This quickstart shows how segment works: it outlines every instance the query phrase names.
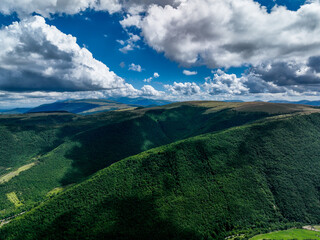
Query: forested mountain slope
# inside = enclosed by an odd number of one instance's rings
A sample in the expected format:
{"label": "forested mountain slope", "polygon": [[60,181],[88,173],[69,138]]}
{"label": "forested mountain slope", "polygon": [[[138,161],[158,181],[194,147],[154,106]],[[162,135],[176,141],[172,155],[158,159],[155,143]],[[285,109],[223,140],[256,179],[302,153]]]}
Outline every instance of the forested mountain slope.
{"label": "forested mountain slope", "polygon": [[[40,163],[24,173],[31,178],[47,168],[58,172],[62,165],[66,171],[58,173],[59,177],[41,188],[43,192],[47,192],[56,185],[65,186],[73,182],[79,182],[99,169],[107,167],[79,185],[70,187],[56,196],[52,196],[39,206],[0,228],[0,235],[4,239],[137,239],[159,239],[215,239],[238,233],[249,233],[257,228],[275,227],[293,222],[316,223],[320,221],[319,191],[320,187],[320,116],[317,109],[280,105],[266,105],[230,103],[227,108],[218,104],[197,102],[144,110],[132,118],[109,126],[105,125],[77,134],[44,157]],[[142,151],[187,137],[191,138],[147,151],[120,161],[119,160]],[[39,197],[33,201],[44,199],[36,190],[31,190]],[[12,180],[18,181],[22,174]],[[39,182],[33,186],[38,189]]]}

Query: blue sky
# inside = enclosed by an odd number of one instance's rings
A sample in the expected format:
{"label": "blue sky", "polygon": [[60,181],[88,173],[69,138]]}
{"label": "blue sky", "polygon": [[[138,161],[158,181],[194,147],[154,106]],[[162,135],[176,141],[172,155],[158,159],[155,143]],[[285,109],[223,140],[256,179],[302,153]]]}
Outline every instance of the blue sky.
{"label": "blue sky", "polygon": [[[120,76],[126,79],[127,82],[132,84],[136,87],[140,88],[145,84],[142,80],[149,78],[156,72],[160,73],[160,78],[156,80],[155,87],[163,89],[162,84],[169,84],[175,81],[198,81],[199,77],[203,79],[210,74],[211,70],[206,67],[200,67],[188,68],[188,70],[198,72],[197,76],[186,76],[182,73],[185,68],[179,66],[179,63],[172,61],[163,55],[158,53],[147,45],[142,40],[138,42],[139,48],[124,54],[119,49],[123,46],[116,40],[124,40],[128,39],[128,34],[123,29],[119,23],[123,17],[120,13],[111,15],[107,13],[103,12],[85,11],[84,13],[73,16],[56,17],[47,23],[54,25],[63,32],[76,36],[79,44],[84,45],[92,52],[95,58],[103,62]],[[143,70],[139,72],[129,70],[129,65],[133,63],[141,66]],[[122,62],[126,63],[124,67],[119,66]],[[161,81],[161,85],[156,83]],[[140,34],[136,30],[135,33]]]}
{"label": "blue sky", "polygon": [[[95,58],[103,62],[119,75],[135,86],[142,87],[144,84],[143,80],[152,76],[154,72],[158,72],[161,77],[155,82],[160,82],[160,84],[155,83],[155,87],[159,88],[163,90],[162,84],[172,84],[175,81],[184,82],[188,81],[203,82],[203,79],[211,74],[211,69],[206,66],[185,68],[181,67],[179,63],[170,60],[163,55],[158,53],[147,45],[142,41],[138,42],[141,49],[137,49],[124,54],[119,51],[120,45],[116,40],[126,40],[128,36],[119,23],[123,18],[122,14],[115,14],[111,15],[105,12],[86,11],[82,13],[72,16],[55,17],[52,21],[48,21],[48,23],[54,25],[63,32],[76,36],[80,45],[85,45],[93,54]],[[265,0],[257,1],[270,9],[276,4],[287,6],[291,10],[296,10],[306,1],[302,0],[283,0],[279,1]],[[144,70],[141,72],[128,71],[128,65],[132,63],[139,64]],[[239,77],[247,67],[231,68],[226,72],[237,74]],[[187,76],[182,73],[184,69],[197,72],[197,75]],[[121,62],[126,63],[125,67],[120,67]]]}
{"label": "blue sky", "polygon": [[[43,103],[70,98],[104,98],[116,96],[163,98],[175,100],[221,100],[240,99],[249,101],[283,99],[289,100],[306,99],[318,99],[320,79],[318,64],[320,54],[319,25],[315,23],[320,17],[316,10],[320,5],[319,1],[287,0],[260,0],[255,2],[251,0],[179,0],[147,1],[129,0],[124,4],[115,0],[103,0],[98,3],[94,0],[86,0],[77,6],[70,0],[66,0],[63,6],[49,4],[44,6],[33,0],[23,0],[18,6],[13,3],[0,3],[0,40],[6,47],[0,55],[0,108],[37,105]],[[130,47],[128,51],[119,51],[126,46]],[[266,12],[261,6],[268,8]]]}

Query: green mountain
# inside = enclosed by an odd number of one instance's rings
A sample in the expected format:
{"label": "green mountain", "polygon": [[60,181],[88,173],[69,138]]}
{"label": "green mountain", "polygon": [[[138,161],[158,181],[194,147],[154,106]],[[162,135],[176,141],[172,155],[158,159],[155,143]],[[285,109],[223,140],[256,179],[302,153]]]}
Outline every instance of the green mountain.
{"label": "green mountain", "polygon": [[[23,213],[14,219],[6,219],[0,230],[0,239],[196,239],[215,239],[237,234],[250,234],[267,229],[291,226],[295,223],[319,223],[320,154],[319,145],[320,117],[319,110],[311,107],[289,104],[255,103],[187,102],[152,108],[110,112],[86,116],[82,116],[64,113],[15,116],[0,118],[2,141],[12,137],[11,144],[1,145],[1,151],[10,153],[10,162],[7,157],[1,158],[2,174],[0,178],[0,218],[5,218]],[[15,151],[13,146],[22,145],[21,151]]]}

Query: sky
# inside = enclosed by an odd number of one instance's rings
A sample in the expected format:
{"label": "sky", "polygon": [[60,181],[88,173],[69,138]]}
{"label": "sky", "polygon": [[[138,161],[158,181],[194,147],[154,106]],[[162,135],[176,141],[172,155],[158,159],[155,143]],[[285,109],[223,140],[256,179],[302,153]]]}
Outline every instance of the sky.
{"label": "sky", "polygon": [[199,100],[239,100],[248,101],[265,100],[319,100],[320,82],[320,0],[157,0],[14,0],[0,0],[0,109],[19,107],[31,107],[46,103],[68,99],[123,97],[141,97],[176,101]]}

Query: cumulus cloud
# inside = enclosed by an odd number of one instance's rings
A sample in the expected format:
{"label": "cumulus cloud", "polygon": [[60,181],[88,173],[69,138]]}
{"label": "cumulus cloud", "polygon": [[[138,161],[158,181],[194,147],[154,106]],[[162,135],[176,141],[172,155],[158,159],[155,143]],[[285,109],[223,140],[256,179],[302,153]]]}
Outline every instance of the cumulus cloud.
{"label": "cumulus cloud", "polygon": [[137,35],[130,33],[128,33],[129,37],[130,38],[125,41],[123,40],[117,40],[117,42],[121,44],[124,47],[122,47],[118,50],[125,54],[128,53],[130,51],[134,50],[135,48],[139,48],[139,45],[136,44],[141,38]]}
{"label": "cumulus cloud", "polygon": [[143,81],[147,83],[150,83],[153,79],[153,77],[150,77],[143,80]]}
{"label": "cumulus cloud", "polygon": [[107,11],[111,13],[117,12],[121,10],[122,6],[119,0],[80,0],[82,1],[76,0],[44,0],[46,1],[38,0],[18,0],[14,1],[10,0],[0,0],[0,12],[4,14],[10,14],[16,11],[20,16],[29,15],[35,12],[43,16],[48,17],[52,14],[63,14],[61,13],[70,14],[75,14],[85,10],[89,8],[98,11]]}
{"label": "cumulus cloud", "polygon": [[183,70],[183,74],[188,76],[197,75],[198,74],[197,71],[195,71]]}
{"label": "cumulus cloud", "polygon": [[150,85],[145,85],[141,88],[141,92],[140,94],[141,96],[152,97],[159,97],[164,95],[164,92],[156,90]]}
{"label": "cumulus cloud", "polygon": [[201,85],[204,92],[213,96],[221,95],[238,96],[245,96],[267,94],[285,94],[298,96],[307,95],[312,95],[320,90],[320,74],[314,73],[316,71],[306,65],[300,64],[293,62],[288,63],[280,62],[274,63],[273,61],[272,63],[251,68],[239,78],[234,74],[228,74],[221,70],[217,70],[212,78],[207,76],[205,83]]}
{"label": "cumulus cloud", "polygon": [[155,78],[159,78],[161,76],[156,72],[155,72],[152,77],[147,78],[143,80],[144,82],[149,83]]}
{"label": "cumulus cloud", "polygon": [[[281,61],[273,61],[269,63],[259,65],[251,68],[246,75],[248,79],[251,79],[250,89],[258,91],[264,86],[256,87],[263,82],[269,84],[269,86],[273,86],[274,92],[284,91],[287,89],[289,89],[300,92],[309,91],[320,91],[320,76],[319,69],[320,57],[310,57],[306,62],[294,61],[285,62]],[[255,78],[253,82],[252,78]]]}
{"label": "cumulus cloud", "polygon": [[265,61],[273,59],[288,61],[294,59],[304,60],[313,55],[320,55],[320,2],[316,0],[309,2],[296,11],[290,11],[282,6],[275,6],[269,14],[266,8],[252,0],[186,0],[177,6],[168,6],[151,5],[146,14],[136,25],[141,28],[142,34],[148,44],[158,52],[164,52],[166,56],[186,66],[195,65],[205,65],[212,68],[220,67],[241,66],[245,64],[257,65]]}
{"label": "cumulus cloud", "polygon": [[127,28],[133,26],[140,28],[141,27],[140,24],[142,20],[143,17],[139,14],[133,14],[135,15],[129,14],[127,14],[124,18],[124,19],[120,21],[120,23],[123,28]]}
{"label": "cumulus cloud", "polygon": [[140,13],[146,10],[149,6],[153,4],[157,4],[161,6],[170,5],[175,6],[179,4],[181,0],[161,0],[157,1],[151,0],[86,0],[14,0],[16,1],[8,0],[0,0],[0,12],[4,14],[11,14],[16,11],[20,16],[32,15],[30,14],[37,13],[43,16],[48,17],[53,14],[76,14],[83,11],[87,9],[91,9],[97,11],[107,11],[112,14],[113,13],[118,12],[124,9],[131,14],[135,14]]}
{"label": "cumulus cloud", "polygon": [[0,89],[8,91],[34,91],[38,90],[47,91],[83,91],[107,89],[124,87],[124,80],[119,77],[101,62],[93,58],[92,54],[85,48],[81,48],[76,42],[76,38],[70,35],[66,35],[53,26],[49,26],[41,16],[34,16],[25,19],[20,22],[16,22],[0,30]]}
{"label": "cumulus cloud", "polygon": [[225,94],[236,95],[241,95],[245,94],[249,92],[249,89],[245,86],[245,82],[247,82],[247,79],[243,77],[239,78],[234,74],[228,74],[224,72],[221,70],[217,70],[217,72],[215,73],[213,78],[206,78],[206,81],[202,86],[205,92],[211,95]]}
{"label": "cumulus cloud", "polygon": [[141,66],[137,64],[137,65],[133,63],[130,64],[128,69],[132,71],[141,72],[143,71],[141,70],[143,70]]}
{"label": "cumulus cloud", "polygon": [[195,83],[193,82],[183,82],[185,83],[179,82],[180,83],[174,82],[173,85],[164,85],[164,86],[171,94],[176,95],[192,96],[193,95],[199,94],[201,91],[200,87]]}

